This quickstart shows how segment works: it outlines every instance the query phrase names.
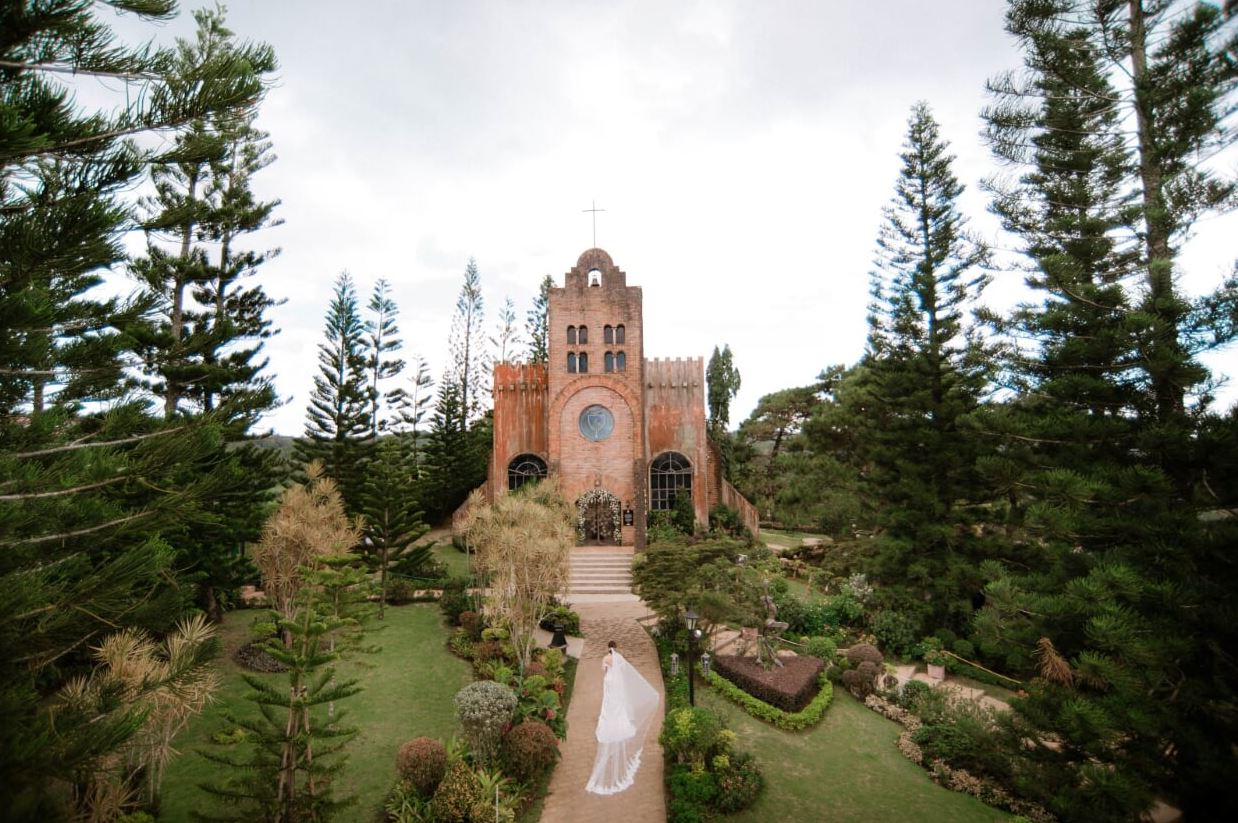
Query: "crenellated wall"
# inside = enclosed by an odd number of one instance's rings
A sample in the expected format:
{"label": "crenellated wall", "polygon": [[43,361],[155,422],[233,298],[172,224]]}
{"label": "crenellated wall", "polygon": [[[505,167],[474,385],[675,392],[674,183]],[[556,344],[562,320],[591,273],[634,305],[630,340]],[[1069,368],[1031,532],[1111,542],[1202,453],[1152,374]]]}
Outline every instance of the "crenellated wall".
{"label": "crenellated wall", "polygon": [[534,454],[550,464],[547,419],[549,384],[546,366],[539,364],[500,363],[495,365],[493,374],[494,436],[489,475],[488,491],[491,496],[507,490],[507,467],[512,459],[521,454]]}
{"label": "crenellated wall", "polygon": [[702,523],[708,523],[710,472],[705,419],[706,395],[703,358],[657,358],[645,361],[644,374],[646,437],[646,465],[663,452],[674,451],[686,456],[694,467],[693,499],[697,520]]}

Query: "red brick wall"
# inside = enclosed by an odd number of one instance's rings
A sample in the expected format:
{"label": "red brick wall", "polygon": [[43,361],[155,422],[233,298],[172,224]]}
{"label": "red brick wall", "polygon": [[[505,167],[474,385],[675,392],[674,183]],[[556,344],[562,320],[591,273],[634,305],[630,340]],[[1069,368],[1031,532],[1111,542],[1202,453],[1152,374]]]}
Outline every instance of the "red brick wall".
{"label": "red brick wall", "polygon": [[507,489],[507,467],[512,459],[521,454],[535,454],[550,464],[547,426],[548,384],[546,367],[540,364],[522,364],[500,363],[495,365],[493,374],[494,434],[488,485],[491,494],[501,493]]}
{"label": "red brick wall", "polygon": [[687,358],[665,359],[658,358],[645,362],[645,398],[647,443],[646,464],[664,452],[674,451],[686,456],[693,466],[693,499],[697,521],[707,525],[710,500],[709,488],[711,476],[705,425],[705,387],[703,358]]}

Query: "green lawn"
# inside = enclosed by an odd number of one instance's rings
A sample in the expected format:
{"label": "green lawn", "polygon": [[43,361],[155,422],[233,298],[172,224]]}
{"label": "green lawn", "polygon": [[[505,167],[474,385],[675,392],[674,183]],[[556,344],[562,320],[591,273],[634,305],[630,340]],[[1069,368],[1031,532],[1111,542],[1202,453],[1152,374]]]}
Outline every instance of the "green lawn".
{"label": "green lawn", "polygon": [[1010,816],[971,797],[932,784],[926,772],[905,758],[894,745],[901,727],[864,707],[841,689],[836,689],[834,701],[820,725],[805,733],[788,733],[756,720],[708,689],[699,690],[700,704],[720,712],[739,736],[738,748],[753,751],[763,770],[767,784],[756,805],[726,819],[727,823],[770,823],[776,821],[940,821],[956,823],[1008,820]]}
{"label": "green lawn", "polygon": [[[383,650],[340,666],[339,676],[359,679],[364,691],[340,703],[346,722],[361,729],[348,747],[349,759],[338,781],[337,794],[357,794],[358,804],[340,819],[367,820],[393,781],[395,752],[403,742],[421,735],[446,739],[457,732],[452,700],[457,691],[472,680],[470,665],[445,651],[446,632],[438,607],[430,603],[387,608],[387,620],[375,624],[384,627],[369,636]],[[249,638],[249,624],[261,611],[238,611],[227,614],[222,631],[226,654],[217,662],[225,677],[216,701],[175,740],[181,755],[167,768],[160,820],[181,821],[190,819],[190,810],[216,802],[196,787],[199,782],[220,780],[223,769],[195,753],[204,748],[221,751],[226,748],[209,742],[212,732],[230,728],[221,715],[226,709],[242,715],[256,710],[244,697],[247,689],[229,655]]]}

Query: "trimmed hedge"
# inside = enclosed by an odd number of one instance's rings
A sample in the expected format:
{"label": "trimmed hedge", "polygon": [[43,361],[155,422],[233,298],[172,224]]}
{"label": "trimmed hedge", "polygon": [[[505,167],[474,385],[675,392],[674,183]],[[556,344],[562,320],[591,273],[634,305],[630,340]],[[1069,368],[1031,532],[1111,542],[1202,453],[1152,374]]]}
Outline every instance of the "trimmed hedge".
{"label": "trimmed hedge", "polygon": [[817,691],[817,684],[825,663],[817,657],[797,656],[782,660],[783,665],[767,671],[751,658],[719,655],[714,660],[714,667],[718,673],[749,694],[774,707],[788,713],[795,713],[805,709]]}
{"label": "trimmed hedge", "polygon": [[815,726],[823,717],[832,700],[832,684],[823,673],[818,679],[820,690],[803,711],[792,713],[786,712],[749,694],[716,672],[711,671],[705,678],[708,683],[724,696],[737,704],[752,716],[788,731],[800,731]]}

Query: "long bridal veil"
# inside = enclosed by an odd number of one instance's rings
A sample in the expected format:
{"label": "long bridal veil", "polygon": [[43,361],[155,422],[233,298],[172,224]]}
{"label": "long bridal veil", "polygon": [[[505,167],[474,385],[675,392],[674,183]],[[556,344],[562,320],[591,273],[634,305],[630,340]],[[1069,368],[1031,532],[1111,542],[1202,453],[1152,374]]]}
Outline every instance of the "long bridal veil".
{"label": "long bridal veil", "polygon": [[640,674],[633,666],[616,651],[612,651],[612,662],[605,674],[603,682],[603,701],[596,728],[598,747],[594,767],[586,787],[587,791],[603,796],[623,791],[633,784],[639,764],[645,736],[659,702],[659,693]]}

